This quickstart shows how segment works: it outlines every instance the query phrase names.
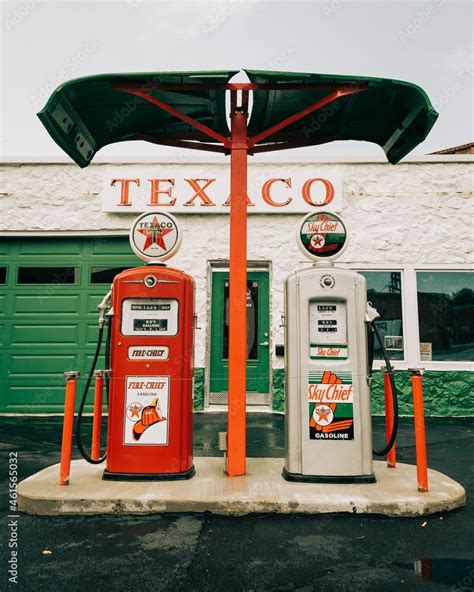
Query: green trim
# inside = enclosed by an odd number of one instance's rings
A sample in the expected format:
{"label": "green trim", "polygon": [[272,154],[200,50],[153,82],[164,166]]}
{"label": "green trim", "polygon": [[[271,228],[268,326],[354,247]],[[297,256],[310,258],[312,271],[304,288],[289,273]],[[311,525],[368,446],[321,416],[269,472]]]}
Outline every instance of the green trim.
{"label": "green trim", "polygon": [[[423,384],[424,406],[426,416],[440,416],[445,417],[474,416],[474,373],[467,371],[426,371],[423,377]],[[395,371],[395,378],[399,399],[399,414],[412,416],[413,412],[411,382],[410,377],[407,371]],[[372,402],[372,414],[384,414],[383,376],[382,372],[376,372],[371,386]]]}
{"label": "green trim", "polygon": [[[455,417],[468,416],[474,416],[474,373],[467,371],[427,371],[423,378],[425,416]],[[396,386],[399,393],[399,415],[412,416],[413,412],[410,376],[407,371],[395,371]],[[273,369],[273,393],[272,410],[280,412],[285,411],[284,396],[285,373],[283,369]],[[371,386],[371,393],[372,415],[379,415],[384,413],[383,374],[378,370],[374,375],[374,379]]]}
{"label": "green trim", "polygon": [[194,411],[200,411],[204,409],[204,396],[205,388],[204,390],[205,378],[205,368],[195,368],[194,373],[194,387],[193,391]]}

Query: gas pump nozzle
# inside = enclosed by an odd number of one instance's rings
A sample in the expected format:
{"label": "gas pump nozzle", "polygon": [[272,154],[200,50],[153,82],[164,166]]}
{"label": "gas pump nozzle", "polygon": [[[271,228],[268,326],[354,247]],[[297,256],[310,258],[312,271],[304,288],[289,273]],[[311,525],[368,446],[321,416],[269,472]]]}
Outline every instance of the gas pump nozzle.
{"label": "gas pump nozzle", "polygon": [[108,309],[110,309],[111,301],[111,289],[104,297],[100,304],[98,305],[99,315],[99,327],[102,328],[105,322],[105,317]]}
{"label": "gas pump nozzle", "polygon": [[376,309],[371,305],[371,302],[367,302],[367,308],[365,316],[365,322],[370,324],[371,323],[376,319],[380,317],[380,315]]}

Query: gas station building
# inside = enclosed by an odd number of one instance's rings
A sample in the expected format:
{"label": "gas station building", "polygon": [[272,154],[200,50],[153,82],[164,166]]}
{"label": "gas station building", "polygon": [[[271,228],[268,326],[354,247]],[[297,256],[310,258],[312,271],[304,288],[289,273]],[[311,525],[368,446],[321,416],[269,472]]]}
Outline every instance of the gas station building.
{"label": "gas station building", "polygon": [[[80,370],[83,378],[90,366],[97,335],[97,307],[118,271],[143,264],[133,255],[128,238],[129,227],[140,212],[157,209],[177,215],[183,234],[182,247],[169,264],[195,276],[197,319],[194,394],[195,410],[222,410],[227,406],[229,206],[228,163],[224,157],[195,155],[185,151],[180,157],[139,160],[96,159],[85,171],[65,159],[52,162],[6,162],[1,164],[0,213],[0,340],[4,354],[0,360],[0,413],[62,413],[64,401],[64,370]],[[308,264],[296,245],[296,230],[303,215],[322,207],[341,216],[349,233],[348,247],[337,264],[362,272],[368,280],[368,298],[381,314],[377,324],[396,370],[425,367],[425,414],[433,416],[473,416],[474,322],[474,273],[472,269],[472,198],[473,156],[465,154],[409,157],[395,167],[380,158],[321,159],[296,152],[289,155],[258,157],[249,161],[247,317],[247,406],[256,410],[284,411],[283,281],[291,272]],[[396,378],[400,393],[400,414],[412,413],[408,372],[398,372]],[[372,412],[383,413],[382,373],[377,372],[372,388]],[[382,365],[375,350],[375,370]]]}

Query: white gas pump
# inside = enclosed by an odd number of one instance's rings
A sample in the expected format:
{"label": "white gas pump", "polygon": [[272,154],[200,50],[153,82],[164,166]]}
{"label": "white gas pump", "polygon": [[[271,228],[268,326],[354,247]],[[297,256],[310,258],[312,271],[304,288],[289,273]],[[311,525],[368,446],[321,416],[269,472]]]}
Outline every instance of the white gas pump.
{"label": "white gas pump", "polygon": [[[334,266],[332,261],[341,255],[347,243],[347,232],[342,220],[332,213],[320,212],[306,217],[298,229],[297,239],[302,252],[315,262],[312,267],[297,271],[285,280],[285,293],[286,457],[283,475],[287,480],[321,482],[374,482],[370,396],[370,385],[374,333],[381,339],[373,322],[379,315],[366,299],[366,279],[361,274]],[[386,454],[395,441],[397,424],[395,419],[393,434],[383,451],[373,451],[377,454]],[[395,386],[391,375],[395,414],[397,410]],[[387,368],[392,369],[386,356]]]}

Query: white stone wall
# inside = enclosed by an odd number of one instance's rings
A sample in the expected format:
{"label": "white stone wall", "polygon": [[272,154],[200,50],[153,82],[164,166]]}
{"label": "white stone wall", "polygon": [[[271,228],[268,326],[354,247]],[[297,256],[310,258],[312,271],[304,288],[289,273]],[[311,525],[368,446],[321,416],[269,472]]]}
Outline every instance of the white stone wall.
{"label": "white stone wall", "polygon": [[[390,264],[464,264],[471,261],[473,224],[472,199],[474,162],[443,162],[441,158],[439,162],[411,162],[395,166],[381,163],[349,163],[332,165],[342,170],[343,184],[343,206],[342,217],[349,231],[349,245],[340,263],[376,266]],[[0,164],[0,234],[41,233],[68,231],[72,234],[104,232],[121,233],[128,230],[136,214],[102,213],[99,195],[108,164],[94,164],[83,170],[72,164]],[[183,245],[171,264],[194,275],[197,287],[197,310],[202,331],[198,331],[196,339],[196,366],[204,366],[207,311],[208,261],[228,258],[228,217],[224,215],[194,214],[179,217],[183,230]],[[272,261],[272,301],[273,343],[283,343],[282,329],[278,327],[283,306],[283,279],[298,266],[308,265],[295,243],[295,230],[302,215],[270,214],[249,215],[248,232],[248,258],[252,260]],[[123,167],[124,177],[133,177],[133,164],[114,165],[114,171]],[[156,172],[156,165],[149,163],[150,177]],[[227,165],[206,164],[206,173],[210,169]],[[274,368],[282,365],[278,359],[273,359]]]}

